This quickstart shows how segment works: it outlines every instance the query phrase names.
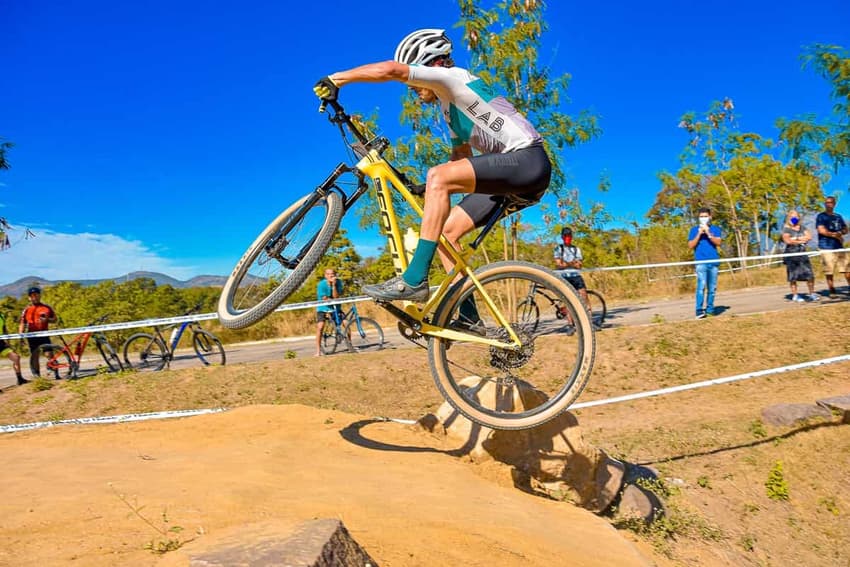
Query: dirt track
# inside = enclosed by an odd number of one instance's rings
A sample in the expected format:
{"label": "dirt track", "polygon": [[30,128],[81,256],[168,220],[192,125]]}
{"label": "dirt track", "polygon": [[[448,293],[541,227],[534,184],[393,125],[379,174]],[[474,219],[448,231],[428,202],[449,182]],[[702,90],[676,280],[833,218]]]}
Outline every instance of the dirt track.
{"label": "dirt track", "polygon": [[[158,565],[160,560],[143,546],[173,538],[193,541],[165,556],[162,565],[188,565],[188,557],[203,550],[239,528],[249,527],[254,534],[285,534],[294,524],[315,518],[340,518],[355,538],[380,565],[645,565],[647,560],[606,521],[576,507],[523,493],[512,486],[506,465],[474,465],[446,454],[441,439],[396,423],[370,423],[366,418],[300,406],[255,406],[218,414],[175,420],[114,425],[74,426],[0,436],[0,452],[3,456],[4,497],[0,503],[0,564],[13,566],[71,565]],[[182,532],[163,535],[155,531],[177,526]],[[153,524],[153,528],[130,510],[129,504]]]}

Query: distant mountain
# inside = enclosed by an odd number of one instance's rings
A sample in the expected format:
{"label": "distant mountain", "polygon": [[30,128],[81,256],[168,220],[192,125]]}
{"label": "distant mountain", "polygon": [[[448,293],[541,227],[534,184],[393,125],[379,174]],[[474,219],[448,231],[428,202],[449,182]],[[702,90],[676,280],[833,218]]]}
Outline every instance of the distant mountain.
{"label": "distant mountain", "polygon": [[175,288],[208,287],[223,287],[227,279],[225,276],[203,275],[194,277],[186,281],[181,281],[164,274],[156,272],[136,271],[114,278],[78,280],[63,280],[53,281],[35,276],[27,276],[5,285],[0,285],[0,297],[10,296],[17,297],[25,295],[28,288],[35,284],[41,287],[47,287],[67,281],[73,282],[85,286],[95,285],[104,281],[114,281],[119,283],[140,278],[149,278],[154,280],[157,285],[170,285]]}

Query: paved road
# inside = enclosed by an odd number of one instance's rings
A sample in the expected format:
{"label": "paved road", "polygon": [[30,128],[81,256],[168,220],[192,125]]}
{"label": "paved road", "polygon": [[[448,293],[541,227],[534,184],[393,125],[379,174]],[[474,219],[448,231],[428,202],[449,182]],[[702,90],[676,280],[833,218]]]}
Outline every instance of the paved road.
{"label": "paved road", "polygon": [[[787,285],[720,292],[716,302],[719,317],[723,317],[793,309],[810,309],[850,300],[850,295],[843,293],[831,298],[823,297],[819,303],[791,303]],[[673,299],[659,299],[637,302],[610,303],[604,328],[610,328],[687,320],[694,319],[693,296]],[[274,360],[283,359],[287,351],[293,351],[297,357],[312,356],[315,351],[313,336],[277,339],[259,342],[225,345],[228,364]],[[178,358],[170,364],[172,369],[196,367],[201,364],[190,350],[178,351]],[[412,348],[411,344],[399,336],[396,328],[385,328],[386,348]],[[9,361],[3,359],[0,363],[0,388],[6,388],[16,383]],[[82,364],[81,377],[93,374],[98,364],[102,364],[99,358],[87,357]],[[25,377],[28,373],[28,362],[25,358],[23,362]]]}

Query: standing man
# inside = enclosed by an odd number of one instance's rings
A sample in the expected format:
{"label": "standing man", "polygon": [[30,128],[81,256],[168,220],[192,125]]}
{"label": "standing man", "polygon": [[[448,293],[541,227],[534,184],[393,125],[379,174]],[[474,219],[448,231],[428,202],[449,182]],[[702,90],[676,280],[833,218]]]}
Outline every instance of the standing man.
{"label": "standing man", "polygon": [[[41,302],[41,289],[35,286],[28,289],[29,305],[23,310],[20,321],[19,333],[35,332],[48,330],[49,324],[57,322],[56,314],[50,306]],[[30,369],[34,377],[40,377],[39,345],[51,343],[49,337],[27,337],[30,353]]]}
{"label": "standing man", "polygon": [[583,265],[583,257],[580,248],[572,244],[573,234],[571,228],[566,226],[562,228],[561,235],[562,243],[556,246],[554,252],[554,260],[556,267],[560,272],[560,275],[577,290],[584,303],[586,309],[589,311],[589,305],[585,281],[581,275],[580,271]]}
{"label": "standing man", "polygon": [[[20,357],[10,346],[5,339],[0,339],[0,358],[7,357],[12,363],[17,379],[17,384],[22,385],[28,383],[28,380],[24,379],[21,372]],[[4,313],[0,312],[0,334],[7,334],[6,318]]]}
{"label": "standing man", "polygon": [[[343,284],[341,280],[337,279],[334,268],[327,268],[324,272],[324,278],[320,280],[317,286],[317,300],[324,301],[341,297],[343,288]],[[316,311],[316,320],[317,324],[316,333],[316,356],[322,356],[321,343],[324,326],[339,309],[339,305],[319,305]],[[333,320],[329,322],[333,325]]]}
{"label": "standing man", "polygon": [[834,196],[827,196],[824,202],[825,210],[816,216],[816,226],[818,234],[818,247],[821,252],[822,261],[828,289],[828,294],[833,294],[837,291],[834,286],[834,273],[843,272],[850,287],[850,273],[847,268],[848,264],[847,252],[835,252],[843,248],[843,236],[848,233],[848,228],[843,218],[834,211],[836,200]]}
{"label": "standing man", "polygon": [[[722,235],[719,228],[711,224],[711,212],[709,208],[703,207],[698,210],[698,225],[691,228],[688,237],[688,247],[694,251],[694,257],[695,261],[715,260],[719,259],[718,248],[722,241]],[[714,315],[714,302],[717,285],[719,266],[719,262],[708,262],[696,264],[696,318],[700,319]]]}

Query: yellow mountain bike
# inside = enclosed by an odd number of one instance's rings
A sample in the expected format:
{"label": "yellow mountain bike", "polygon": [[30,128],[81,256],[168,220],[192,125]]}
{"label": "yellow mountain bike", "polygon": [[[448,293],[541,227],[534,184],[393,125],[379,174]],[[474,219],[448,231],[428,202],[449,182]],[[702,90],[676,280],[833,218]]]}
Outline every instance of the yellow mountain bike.
{"label": "yellow mountain bike", "polygon": [[[537,426],[559,415],[575,401],[589,380],[595,356],[595,339],[589,316],[574,288],[550,270],[528,262],[514,261],[497,262],[473,270],[467,262],[500,219],[525,204],[514,196],[507,196],[469,246],[458,253],[443,237],[440,244],[452,257],[455,265],[423,305],[406,302],[377,302],[398,319],[402,336],[427,348],[431,371],[440,392],[461,414],[482,425],[496,429],[522,429]],[[393,199],[402,199],[421,216],[423,211],[412,183],[382,156],[391,145],[385,137],[366,138],[363,127],[336,100],[323,102],[320,111],[331,105],[330,122],[338,126],[343,138],[355,156],[353,166],[341,162],[321,185],[280,213],[254,241],[237,264],[223,288],[218,307],[218,316],[225,328],[245,328],[271,313],[309,277],[328,247],[344,215],[368,189],[371,180],[380,209],[381,222],[397,275],[405,270],[408,262]],[[521,305],[531,290],[544,290],[568,310],[570,318],[558,318],[553,314],[541,315],[533,325],[523,321]],[[526,395],[530,390],[519,385],[530,385],[544,395]],[[340,185],[357,187],[348,194]],[[348,174],[350,182],[339,180]]]}

